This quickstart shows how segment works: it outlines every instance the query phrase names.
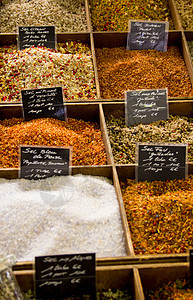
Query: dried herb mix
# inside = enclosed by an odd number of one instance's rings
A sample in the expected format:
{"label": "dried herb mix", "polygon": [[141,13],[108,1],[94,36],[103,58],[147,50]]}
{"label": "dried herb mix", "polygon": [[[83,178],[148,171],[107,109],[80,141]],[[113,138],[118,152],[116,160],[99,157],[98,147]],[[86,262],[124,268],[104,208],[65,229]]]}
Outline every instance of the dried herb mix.
{"label": "dried herb mix", "polygon": [[173,299],[192,300],[193,300],[193,290],[190,285],[188,281],[185,279],[178,279],[175,281],[171,281],[168,283],[164,283],[162,287],[159,288],[154,291],[149,292],[146,298],[148,300],[155,300],[160,299],[164,300]]}
{"label": "dried herb mix", "polygon": [[128,31],[128,20],[131,19],[149,20],[164,21],[169,21],[170,29],[174,29],[174,25],[170,14],[168,0],[161,1],[157,0],[146,0],[148,1],[140,0],[128,0],[130,1],[122,0],[108,0],[92,0],[90,1],[91,18],[93,30],[98,31]]}
{"label": "dried herb mix", "polygon": [[94,75],[94,68],[92,60],[91,51],[87,45],[71,41],[62,44],[58,43],[58,50],[53,50],[42,47],[33,48],[28,48],[17,52],[15,45],[2,47],[0,49],[0,102],[3,101],[16,102],[20,100],[20,90],[25,89],[29,89],[53,86],[62,86],[65,100],[92,100],[96,99],[96,91]]}
{"label": "dried herb mix", "polygon": [[159,181],[149,182],[139,182],[135,183],[134,180],[128,179],[124,182],[121,182],[123,200],[128,222],[130,228],[135,254],[161,254],[182,253],[186,253],[188,249],[193,247],[193,205],[192,201],[193,193],[193,177],[191,174],[187,179],[179,180],[168,180],[164,182]]}
{"label": "dried herb mix", "polygon": [[115,164],[131,164],[135,163],[135,151],[136,143],[139,142],[172,143],[188,143],[188,158],[189,162],[193,162],[193,119],[185,117],[174,116],[170,116],[168,120],[164,121],[162,120],[149,124],[139,124],[128,127],[125,124],[125,118],[121,117],[116,119],[113,115],[106,118],[107,129],[113,153]]}
{"label": "dried herb mix", "polygon": [[168,88],[168,97],[178,97],[193,96],[193,91],[187,68],[180,52],[179,46],[169,46],[167,52],[162,52],[155,50],[137,50],[127,51],[125,47],[96,49],[97,66],[101,93],[101,97],[107,99],[111,98],[115,99],[124,98],[124,93],[126,90],[147,89]]}
{"label": "dried herb mix", "polygon": [[37,119],[25,122],[22,118],[13,118],[1,121],[0,122],[0,130],[1,134],[0,139],[0,168],[13,168],[18,167],[18,160],[19,144],[34,145],[61,146],[72,146],[73,150],[72,159],[72,165],[104,165],[107,163],[107,159],[105,151],[105,148],[99,127],[97,123],[86,122],[82,120],[78,120],[70,118],[66,122],[51,118]]}

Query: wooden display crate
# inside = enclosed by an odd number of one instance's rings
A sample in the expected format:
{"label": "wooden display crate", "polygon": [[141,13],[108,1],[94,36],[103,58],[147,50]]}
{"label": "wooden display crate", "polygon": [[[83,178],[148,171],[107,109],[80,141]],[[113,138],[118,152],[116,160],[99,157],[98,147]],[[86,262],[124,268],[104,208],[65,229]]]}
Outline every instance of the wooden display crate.
{"label": "wooden display crate", "polygon": [[[95,49],[98,48],[107,48],[122,47],[126,47],[127,39],[127,32],[93,32],[94,44]],[[185,37],[182,31],[169,31],[168,42],[168,46],[178,46],[180,50],[184,60],[187,69],[189,74],[190,80],[193,87],[193,68],[191,63],[190,62],[190,56],[188,50],[187,52],[187,47]],[[178,100],[193,99],[192,97],[169,97],[169,100]],[[99,99],[103,101],[123,101],[123,99],[104,99],[101,97],[101,93],[99,89]],[[99,87],[100,89],[100,82],[98,82]],[[97,82],[98,80],[98,75],[96,78]],[[163,88],[165,87],[161,87],[159,88]]]}
{"label": "wooden display crate", "polygon": [[[123,208],[123,202],[119,201],[120,197],[119,192],[119,183],[117,180],[117,176],[114,165],[112,167],[112,160],[110,147],[105,127],[104,120],[104,116],[102,112],[101,104],[85,104],[68,104],[66,105],[67,109],[67,116],[73,118],[78,119],[82,119],[86,121],[90,121],[99,123],[102,134],[107,156],[108,165],[86,166],[72,166],[72,175],[79,174],[97,176],[103,176],[112,179],[117,195],[117,199],[118,199],[123,228],[126,246],[126,251],[127,255],[131,256],[130,249],[132,248],[132,244],[126,220],[125,215]],[[22,117],[22,108],[20,104],[4,105],[0,106],[0,119],[4,119],[14,117]],[[19,168],[2,168],[0,171],[0,177],[10,179],[18,178]]]}
{"label": "wooden display crate", "polygon": [[138,266],[138,270],[139,272],[144,294],[145,295],[151,291],[161,287],[164,283],[166,284],[170,282],[170,281],[174,281],[178,279],[184,279],[188,280],[189,276],[189,265],[188,261],[183,263],[179,263],[157,264],[152,264],[142,265]]}
{"label": "wooden display crate", "polygon": [[[105,289],[105,290],[112,289],[128,289],[130,293],[133,300],[144,300],[144,296],[140,279],[138,270],[136,266],[123,265],[125,266],[96,266],[96,287],[98,290]],[[35,271],[33,270],[34,266],[33,263],[29,269],[22,268],[24,269],[17,270],[18,265],[17,264],[13,267],[14,273],[21,289],[24,292],[30,289],[33,290],[34,288],[34,277]]]}

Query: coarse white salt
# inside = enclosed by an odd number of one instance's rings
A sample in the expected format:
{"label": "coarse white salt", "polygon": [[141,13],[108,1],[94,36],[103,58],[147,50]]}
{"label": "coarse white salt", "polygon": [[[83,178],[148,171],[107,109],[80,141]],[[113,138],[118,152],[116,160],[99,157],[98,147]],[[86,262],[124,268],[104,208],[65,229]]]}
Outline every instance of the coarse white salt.
{"label": "coarse white salt", "polygon": [[99,177],[79,175],[67,176],[53,177],[38,181],[33,181],[22,179],[16,179],[10,180],[4,179],[0,179],[0,223],[1,227],[0,244],[0,251],[2,255],[14,254],[20,261],[34,260],[34,256],[63,254],[86,253],[96,253],[96,257],[107,257],[126,256],[126,251],[125,242],[118,202],[115,190],[110,180],[103,177]]}

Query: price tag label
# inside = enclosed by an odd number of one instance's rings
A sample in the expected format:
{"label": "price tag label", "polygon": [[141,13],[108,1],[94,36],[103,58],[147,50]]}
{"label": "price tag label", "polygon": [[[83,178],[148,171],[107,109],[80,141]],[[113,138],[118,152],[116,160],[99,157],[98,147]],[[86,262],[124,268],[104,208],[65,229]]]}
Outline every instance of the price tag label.
{"label": "price tag label", "polygon": [[45,256],[35,257],[35,273],[36,295],[37,298],[45,299],[54,298],[56,294],[58,299],[64,299],[64,297],[90,295],[92,299],[96,299],[96,291],[95,260],[95,253],[87,253],[85,254],[56,255],[49,256]]}
{"label": "price tag label", "polygon": [[129,30],[127,38],[127,47],[126,45],[127,50],[133,50],[152,49],[162,51],[167,51],[168,38],[169,22],[153,21],[133,20],[129,20]]}
{"label": "price tag label", "polygon": [[155,88],[151,90],[139,90],[129,91],[125,92],[125,117],[126,125],[129,126],[140,123],[145,124],[151,123],[160,120],[167,120],[169,115],[168,110],[167,93],[167,89],[162,89],[156,90]]}
{"label": "price tag label", "polygon": [[177,179],[181,179],[186,177],[188,171],[187,168],[187,151],[188,145],[184,144],[154,144],[138,143],[136,147],[136,181],[154,181],[156,180],[161,181]]}
{"label": "price tag label", "polygon": [[56,87],[52,88],[47,88],[28,90],[22,90],[21,92],[23,108],[23,115],[25,120],[29,120],[39,118],[49,117],[56,118],[62,120],[66,120],[67,118],[67,112],[66,107],[63,102],[63,98],[62,87]]}
{"label": "price tag label", "polygon": [[45,47],[51,49],[56,49],[56,43],[55,26],[19,26],[18,29],[19,35],[18,42],[18,46],[19,50],[22,50],[26,48],[37,47]]}
{"label": "price tag label", "polygon": [[70,175],[71,157],[72,148],[58,147],[49,147],[25,145],[20,145],[20,153],[19,157],[20,163],[20,168],[19,177],[21,178],[38,180],[39,179],[44,179],[51,176]]}

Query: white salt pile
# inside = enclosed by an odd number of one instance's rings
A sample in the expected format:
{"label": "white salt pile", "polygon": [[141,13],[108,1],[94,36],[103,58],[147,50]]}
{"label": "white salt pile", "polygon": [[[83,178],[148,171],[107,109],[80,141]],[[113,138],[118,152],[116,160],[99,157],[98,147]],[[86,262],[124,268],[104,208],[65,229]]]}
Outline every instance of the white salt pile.
{"label": "white salt pile", "polygon": [[105,257],[126,256],[125,242],[117,199],[114,187],[106,178],[90,176],[76,175],[74,176],[68,176],[54,177],[39,181],[30,181],[23,179],[8,180],[4,179],[0,179],[0,223],[1,227],[0,244],[0,251],[2,255],[14,254],[20,260],[24,261],[29,260],[33,260],[35,256],[46,255],[85,253],[96,253],[96,257]]}

